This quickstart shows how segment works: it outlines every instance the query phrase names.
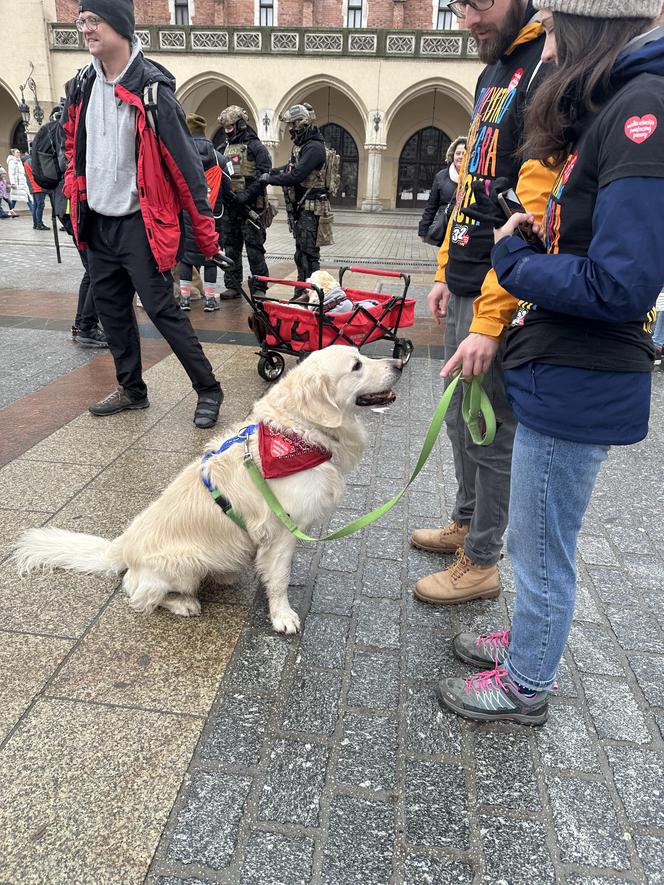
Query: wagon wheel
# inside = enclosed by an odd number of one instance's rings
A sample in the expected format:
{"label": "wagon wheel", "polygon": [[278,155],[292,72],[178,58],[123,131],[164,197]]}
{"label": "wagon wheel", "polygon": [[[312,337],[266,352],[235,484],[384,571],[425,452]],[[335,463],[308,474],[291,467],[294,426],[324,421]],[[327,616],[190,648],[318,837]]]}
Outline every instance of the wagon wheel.
{"label": "wagon wheel", "polygon": [[273,351],[268,351],[265,355],[261,355],[257,366],[257,370],[260,377],[266,381],[271,382],[277,381],[283,373],[285,368],[285,361],[282,355]]}
{"label": "wagon wheel", "polygon": [[402,360],[404,365],[408,364],[414,349],[413,343],[408,339],[397,338],[396,340],[393,352],[393,358]]}

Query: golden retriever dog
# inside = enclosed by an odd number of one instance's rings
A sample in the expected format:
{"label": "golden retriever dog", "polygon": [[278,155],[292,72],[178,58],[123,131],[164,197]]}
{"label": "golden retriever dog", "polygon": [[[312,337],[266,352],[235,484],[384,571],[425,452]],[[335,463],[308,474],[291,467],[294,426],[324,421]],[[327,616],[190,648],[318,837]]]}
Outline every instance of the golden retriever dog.
{"label": "golden retriever dog", "polygon": [[[244,444],[236,444],[206,461],[211,481],[244,519],[246,531],[235,524],[217,505],[202,480],[199,460],[185,467],[157,499],[131,522],[122,535],[114,540],[49,527],[31,529],[18,538],[13,555],[21,572],[59,567],[85,573],[112,576],[124,573],[123,583],[131,608],[148,614],[160,605],[178,616],[199,615],[198,587],[206,575],[215,575],[227,583],[253,567],[266,588],[272,625],[277,632],[296,633],[300,620],[287,601],[290,570],[296,539],[275,517],[243,465]],[[335,511],[345,491],[345,479],[360,462],[368,438],[360,417],[362,408],[394,402],[392,386],[401,375],[401,360],[367,358],[351,347],[333,345],[306,358],[256,402],[248,419],[210,441],[205,451],[212,453],[247,424],[261,423],[329,451],[332,459],[306,470],[269,481],[272,490],[299,527],[304,531],[326,520]],[[261,463],[256,434],[249,437],[250,451],[259,468]]]}

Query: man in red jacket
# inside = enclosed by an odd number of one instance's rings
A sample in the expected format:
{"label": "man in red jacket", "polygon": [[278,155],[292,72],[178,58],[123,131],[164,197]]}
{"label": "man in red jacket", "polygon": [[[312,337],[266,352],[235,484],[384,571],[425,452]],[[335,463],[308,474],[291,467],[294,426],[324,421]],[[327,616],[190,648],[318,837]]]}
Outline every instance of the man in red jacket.
{"label": "man in red jacket", "polygon": [[[179,311],[172,295],[171,269],[177,261],[181,235],[180,217],[183,207],[191,218],[194,235],[204,257],[225,259],[219,245],[202,166],[174,91],[174,80],[166,70],[143,57],[139,40],[135,37],[133,0],[82,0],[76,27],[82,32],[93,61],[73,80],[61,120],[65,135],[66,170],[64,192],[70,201],[72,226],[79,248],[87,250],[95,302],[115,363],[119,388],[100,402],[89,407],[92,414],[102,416],[148,407],[147,389],[142,377],[139,333],[132,300],[136,291],[152,322],[174,350],[199,396],[193,423],[204,429],[215,425],[224,395],[188,319]],[[149,122],[143,98],[148,85],[157,101]]]}

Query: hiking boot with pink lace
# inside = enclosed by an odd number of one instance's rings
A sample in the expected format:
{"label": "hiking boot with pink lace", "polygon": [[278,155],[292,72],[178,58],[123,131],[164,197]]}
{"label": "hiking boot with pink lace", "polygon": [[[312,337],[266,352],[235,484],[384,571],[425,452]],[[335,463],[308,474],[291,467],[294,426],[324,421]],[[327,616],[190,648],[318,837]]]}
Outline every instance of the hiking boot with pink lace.
{"label": "hiking boot with pink lace", "polygon": [[502,665],[506,658],[510,640],[510,630],[506,630],[479,635],[467,632],[463,632],[456,635],[453,640],[453,649],[457,658],[472,666],[483,668]]}
{"label": "hiking boot with pink lace", "polygon": [[534,692],[517,685],[508,674],[505,668],[497,666],[493,669],[478,673],[466,679],[457,677],[443,679],[437,684],[436,692],[440,705],[465,718],[478,721],[508,721],[530,726],[543,725],[548,716],[548,692]]}

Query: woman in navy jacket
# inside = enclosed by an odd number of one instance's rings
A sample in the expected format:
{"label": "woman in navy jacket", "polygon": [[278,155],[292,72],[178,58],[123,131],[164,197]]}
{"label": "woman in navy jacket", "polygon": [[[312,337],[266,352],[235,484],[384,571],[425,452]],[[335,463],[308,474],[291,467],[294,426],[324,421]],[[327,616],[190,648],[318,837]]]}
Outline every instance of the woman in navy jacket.
{"label": "woman in navy jacket", "polygon": [[[507,719],[525,724],[541,724],[547,719],[547,703],[572,623],[576,591],[576,550],[578,534],[601,465],[610,446],[636,443],[647,435],[654,350],[651,334],[655,302],[664,281],[664,74],[664,28],[654,27],[663,0],[536,0],[547,35],[543,59],[559,65],[536,92],[527,114],[525,152],[561,170],[550,198],[542,234],[548,255],[528,244],[518,233],[518,224],[534,225],[534,216],[516,215],[496,231],[492,262],[500,282],[517,307],[507,337],[504,361],[506,389],[519,423],[513,453],[508,546],[517,586],[512,630],[479,636],[463,633],[454,638],[454,650],[461,659],[483,670],[469,679],[443,679],[437,688],[440,703],[464,717],[486,721]],[[465,375],[480,374],[492,356],[467,339],[442,371],[446,374],[461,363]]]}

